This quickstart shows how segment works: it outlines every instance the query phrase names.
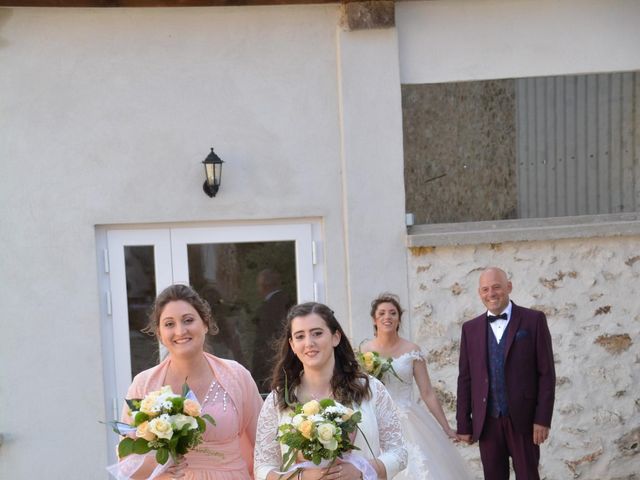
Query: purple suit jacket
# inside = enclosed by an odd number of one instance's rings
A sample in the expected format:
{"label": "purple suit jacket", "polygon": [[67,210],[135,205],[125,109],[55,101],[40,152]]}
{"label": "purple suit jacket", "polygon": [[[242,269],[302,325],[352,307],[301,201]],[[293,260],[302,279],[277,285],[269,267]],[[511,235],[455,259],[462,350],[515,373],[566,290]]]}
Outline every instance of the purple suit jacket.
{"label": "purple suit jacket", "polygon": [[[505,375],[509,413],[514,429],[522,433],[532,432],[534,423],[550,427],[554,402],[555,382],[555,371],[550,333],[544,313],[512,304],[511,316],[506,334],[505,367]],[[487,413],[487,405],[489,393],[489,381],[487,336],[490,330],[485,312],[483,314],[463,324],[460,348],[458,386],[457,393],[457,430],[459,434],[472,434],[473,440],[478,440],[481,434]]]}

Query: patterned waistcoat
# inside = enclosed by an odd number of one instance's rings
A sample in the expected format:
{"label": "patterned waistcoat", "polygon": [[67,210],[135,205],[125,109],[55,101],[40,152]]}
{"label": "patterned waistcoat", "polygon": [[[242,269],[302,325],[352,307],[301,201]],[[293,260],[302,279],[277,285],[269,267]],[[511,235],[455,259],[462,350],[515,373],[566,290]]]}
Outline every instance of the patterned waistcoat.
{"label": "patterned waistcoat", "polygon": [[488,348],[489,378],[490,386],[488,404],[488,412],[491,416],[496,417],[504,416],[508,414],[508,407],[504,367],[507,332],[505,331],[501,338],[501,341],[498,343],[494,334],[489,326],[487,334]]}

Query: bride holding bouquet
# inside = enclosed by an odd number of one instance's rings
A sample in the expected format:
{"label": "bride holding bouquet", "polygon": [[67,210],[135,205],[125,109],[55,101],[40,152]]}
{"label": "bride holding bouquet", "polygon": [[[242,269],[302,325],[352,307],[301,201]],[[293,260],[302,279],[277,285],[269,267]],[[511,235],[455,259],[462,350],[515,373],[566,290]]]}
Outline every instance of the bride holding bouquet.
{"label": "bride holding bouquet", "polygon": [[360,371],[352,348],[332,310],[322,304],[311,302],[295,306],[289,311],[272,378],[272,391],[264,402],[258,421],[254,468],[256,480],[317,480],[321,478],[329,480],[391,479],[406,466],[407,455],[395,406],[382,383]]}
{"label": "bride holding bouquet", "polygon": [[[180,478],[186,480],[252,480],[252,458],[255,439],[257,419],[262,403],[257,387],[249,372],[235,361],[222,359],[204,352],[205,333],[217,333],[218,329],[211,315],[209,305],[189,286],[177,284],[168,287],[158,295],[153,306],[148,327],[168,350],[169,354],[160,364],[136,375],[128,391],[127,399],[147,399],[163,392],[182,392],[185,381],[194,396],[193,405],[198,415],[213,417],[216,426],[208,425],[203,435],[202,443],[172,464],[156,479]],[[152,452],[144,457],[144,461],[134,474],[123,478],[148,478],[157,466],[156,457]],[[129,425],[134,424],[129,407],[125,406],[121,420]]]}
{"label": "bride holding bouquet", "polygon": [[[417,345],[399,336],[398,332],[401,320],[402,311],[397,295],[383,293],[371,302],[371,314],[375,335],[374,340],[361,344],[362,358],[373,352],[388,362],[385,372],[381,378],[398,407],[405,440],[409,454],[408,467],[396,479],[419,480],[466,480],[472,478],[464,460],[452,442],[457,440],[456,432],[450,427],[441,405],[430,382],[425,356]],[[421,405],[413,398],[413,385],[415,379],[420,397],[425,404]]]}

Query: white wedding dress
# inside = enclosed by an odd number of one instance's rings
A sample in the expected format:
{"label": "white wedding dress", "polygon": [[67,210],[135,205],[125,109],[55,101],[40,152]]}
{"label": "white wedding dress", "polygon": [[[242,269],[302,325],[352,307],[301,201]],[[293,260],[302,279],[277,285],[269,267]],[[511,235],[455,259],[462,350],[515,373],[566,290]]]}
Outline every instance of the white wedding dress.
{"label": "white wedding dress", "polygon": [[393,359],[392,365],[402,382],[389,372],[385,373],[384,381],[388,391],[397,405],[408,455],[408,467],[396,476],[394,480],[464,480],[473,478],[465,462],[454,445],[428,410],[425,404],[414,399],[413,390],[413,361],[425,361],[424,355],[421,351],[413,350]]}

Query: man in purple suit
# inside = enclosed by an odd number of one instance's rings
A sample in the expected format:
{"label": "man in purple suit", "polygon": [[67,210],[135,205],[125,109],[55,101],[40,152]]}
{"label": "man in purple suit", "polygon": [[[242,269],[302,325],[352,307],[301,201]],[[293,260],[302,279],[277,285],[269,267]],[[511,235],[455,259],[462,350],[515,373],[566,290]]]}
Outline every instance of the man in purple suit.
{"label": "man in purple suit", "polygon": [[480,276],[478,293],[488,311],[463,324],[461,336],[457,398],[457,431],[460,440],[471,443],[478,439],[485,480],[509,480],[509,457],[511,457],[517,480],[538,480],[539,446],[548,438],[554,402],[555,374],[551,338],[544,313],[515,305],[509,298],[513,286],[502,269],[492,267],[484,270]]}

